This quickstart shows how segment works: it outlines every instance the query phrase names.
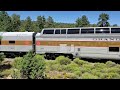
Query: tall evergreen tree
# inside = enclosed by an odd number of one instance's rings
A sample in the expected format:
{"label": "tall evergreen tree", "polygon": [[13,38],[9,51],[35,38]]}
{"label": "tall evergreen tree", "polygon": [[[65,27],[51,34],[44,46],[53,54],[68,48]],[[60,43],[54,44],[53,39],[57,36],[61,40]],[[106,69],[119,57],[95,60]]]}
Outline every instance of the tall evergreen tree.
{"label": "tall evergreen tree", "polygon": [[20,19],[20,15],[13,14],[12,17],[12,21],[13,31],[14,31],[18,32],[20,27],[21,22]]}
{"label": "tall evergreen tree", "polygon": [[41,31],[45,26],[45,24],[46,20],[44,16],[39,16],[38,15],[37,20],[38,31]]}
{"label": "tall evergreen tree", "polygon": [[76,23],[76,27],[86,27],[90,26],[90,22],[89,22],[87,17],[84,15],[80,18],[77,18]]}
{"label": "tall evergreen tree", "polygon": [[0,31],[5,31],[10,32],[8,31],[13,31],[12,26],[12,22],[11,18],[8,14],[7,12],[3,11],[1,11],[0,14]]}
{"label": "tall evergreen tree", "polygon": [[101,27],[106,27],[110,26],[109,21],[108,23],[109,17],[109,15],[104,13],[102,13],[101,15],[100,13],[98,20],[100,21],[96,24]]}
{"label": "tall evergreen tree", "polygon": [[47,19],[46,26],[47,28],[51,28],[55,27],[55,24],[53,19],[50,15]]}
{"label": "tall evergreen tree", "polygon": [[32,32],[33,32],[33,24],[31,19],[30,16],[28,16],[25,21],[25,31]]}

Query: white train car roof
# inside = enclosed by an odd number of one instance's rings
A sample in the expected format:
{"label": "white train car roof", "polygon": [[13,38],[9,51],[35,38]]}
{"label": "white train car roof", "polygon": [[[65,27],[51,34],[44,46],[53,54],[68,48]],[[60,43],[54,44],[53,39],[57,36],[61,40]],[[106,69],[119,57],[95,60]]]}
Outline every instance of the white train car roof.
{"label": "white train car roof", "polygon": [[33,36],[31,35],[35,32],[0,32],[0,36]]}
{"label": "white train car roof", "polygon": [[2,38],[2,40],[32,40],[33,36],[33,33],[35,32],[4,32],[2,33],[1,31],[0,35]]}

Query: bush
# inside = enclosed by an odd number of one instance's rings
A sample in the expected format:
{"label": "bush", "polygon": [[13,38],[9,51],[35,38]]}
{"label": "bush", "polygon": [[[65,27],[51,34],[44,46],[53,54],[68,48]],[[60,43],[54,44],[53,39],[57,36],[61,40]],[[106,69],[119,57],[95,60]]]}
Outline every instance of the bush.
{"label": "bush", "polygon": [[95,68],[94,65],[89,63],[90,64],[83,64],[82,67],[85,68],[89,68],[91,70]]}
{"label": "bush", "polygon": [[16,69],[13,69],[11,75],[12,78],[15,79],[23,79],[21,74],[20,70]]}
{"label": "bush", "polygon": [[117,73],[103,73],[100,78],[103,79],[120,79],[120,75]]}
{"label": "bush", "polygon": [[111,61],[107,61],[106,64],[108,67],[112,67],[116,66],[116,63]]}
{"label": "bush", "polygon": [[51,72],[47,73],[47,78],[50,79],[77,79],[78,77],[78,76],[72,73],[63,72],[53,71],[49,71]]}
{"label": "bush", "polygon": [[80,71],[76,71],[73,73],[79,77],[82,75],[82,72],[79,70]]}
{"label": "bush", "polygon": [[98,79],[98,76],[93,76],[95,75],[85,72],[87,73],[82,74],[81,79]]}
{"label": "bush", "polygon": [[23,63],[23,58],[21,57],[16,57],[12,64],[12,67],[17,69],[21,70]]}
{"label": "bush", "polygon": [[93,76],[98,76],[100,79],[101,75],[102,74],[104,74],[99,71],[95,69],[92,69],[91,72],[91,74],[95,75]]}
{"label": "bush", "polygon": [[68,72],[73,73],[77,71],[80,71],[80,68],[76,63],[72,62],[72,63],[65,66],[64,69],[64,70]]}
{"label": "bush", "polygon": [[96,69],[100,71],[107,67],[106,64],[102,63],[94,63],[95,70]]}
{"label": "bush", "polygon": [[115,67],[112,67],[108,69],[109,74],[110,72],[113,73],[119,73],[120,75],[120,69]]}
{"label": "bush", "polygon": [[84,64],[89,64],[89,62],[81,60],[78,58],[74,59],[73,62],[74,62],[80,66]]}
{"label": "bush", "polygon": [[30,52],[22,58],[16,58],[15,62],[13,63],[13,67],[16,69],[18,69],[14,71],[15,74],[20,72],[22,78],[31,79],[40,79],[45,78],[45,71],[44,73],[45,69],[45,61],[44,57],[43,57],[39,55],[35,55],[31,52]]}
{"label": "bush", "polygon": [[71,63],[71,61],[68,57],[60,56],[56,58],[56,61],[61,65],[66,65]]}
{"label": "bush", "polygon": [[2,70],[1,75],[4,77],[9,77],[7,76],[11,75],[12,71],[12,69],[7,69],[3,71]]}
{"label": "bush", "polygon": [[5,57],[4,53],[0,53],[0,65],[1,63],[4,59]]}

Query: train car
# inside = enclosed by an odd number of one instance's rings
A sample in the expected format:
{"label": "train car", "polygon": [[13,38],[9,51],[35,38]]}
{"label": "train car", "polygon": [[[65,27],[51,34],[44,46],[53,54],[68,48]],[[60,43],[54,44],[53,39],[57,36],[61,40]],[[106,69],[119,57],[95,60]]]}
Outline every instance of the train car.
{"label": "train car", "polygon": [[120,58],[120,27],[83,27],[79,28],[46,28],[42,30],[41,34],[36,36],[36,53],[39,54],[46,54],[46,58],[51,59],[52,59],[60,55],[63,55],[71,57],[89,58],[96,59],[110,59],[119,60]]}
{"label": "train car", "polygon": [[35,37],[36,33],[32,32],[1,32],[0,35],[1,39],[0,44],[0,52],[3,52],[5,55],[10,56],[18,55],[22,55],[30,51],[31,50],[35,50]]}

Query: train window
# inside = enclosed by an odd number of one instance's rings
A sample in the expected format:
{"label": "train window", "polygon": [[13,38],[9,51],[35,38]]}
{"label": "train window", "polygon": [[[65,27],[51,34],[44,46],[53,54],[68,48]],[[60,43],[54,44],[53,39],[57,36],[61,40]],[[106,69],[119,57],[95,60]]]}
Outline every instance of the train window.
{"label": "train window", "polygon": [[55,32],[55,34],[60,34],[60,29],[56,29]]}
{"label": "train window", "polygon": [[66,34],[66,29],[61,29],[61,34]]}
{"label": "train window", "polygon": [[110,33],[110,32],[109,28],[96,28],[96,33]]}
{"label": "train window", "polygon": [[44,29],[43,34],[54,34],[54,30],[45,30]]}
{"label": "train window", "polygon": [[9,41],[9,44],[15,44],[15,41]]}
{"label": "train window", "polygon": [[80,51],[80,48],[78,48],[78,51]]}
{"label": "train window", "polygon": [[109,52],[119,52],[119,47],[109,47]]}
{"label": "train window", "polygon": [[120,33],[120,28],[111,28],[111,33]]}
{"label": "train window", "polygon": [[94,29],[92,28],[88,29],[81,29],[81,34],[85,34],[94,33]]}
{"label": "train window", "polygon": [[68,34],[79,34],[80,29],[68,29],[67,35]]}

